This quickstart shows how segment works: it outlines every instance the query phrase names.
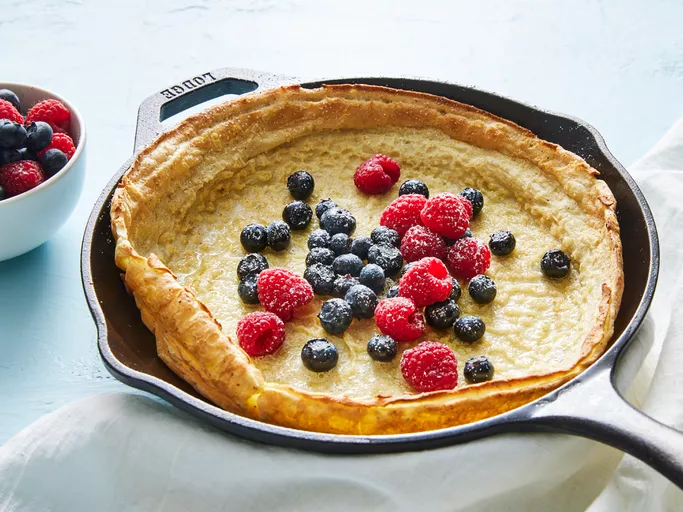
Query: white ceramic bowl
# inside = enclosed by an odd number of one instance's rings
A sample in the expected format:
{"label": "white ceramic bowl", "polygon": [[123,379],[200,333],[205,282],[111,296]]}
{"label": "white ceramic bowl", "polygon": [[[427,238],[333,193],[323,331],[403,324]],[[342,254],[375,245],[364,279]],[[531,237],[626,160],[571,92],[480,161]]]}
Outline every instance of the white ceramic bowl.
{"label": "white ceramic bowl", "polygon": [[78,110],[69,102],[55,93],[30,85],[4,82],[0,82],[0,89],[10,89],[19,97],[24,113],[37,102],[47,99],[58,99],[71,111],[71,123],[69,131],[76,146],[76,152],[63,169],[35,188],[22,194],[0,201],[0,262],[23,254],[39,246],[48,240],[67,220],[76,206],[82,190],[85,176],[85,149],[86,135],[84,122]]}

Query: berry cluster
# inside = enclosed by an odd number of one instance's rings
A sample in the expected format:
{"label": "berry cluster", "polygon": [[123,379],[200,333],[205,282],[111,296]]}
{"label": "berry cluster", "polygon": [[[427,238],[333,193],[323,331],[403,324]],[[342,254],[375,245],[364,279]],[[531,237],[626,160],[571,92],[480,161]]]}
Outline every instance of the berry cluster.
{"label": "berry cluster", "polygon": [[[261,324],[265,314],[274,316],[280,323],[291,320],[295,310],[308,304],[313,299],[313,292],[309,284],[299,276],[288,270],[281,268],[268,268],[268,263],[261,254],[250,254],[241,260],[238,266],[238,276],[241,280],[238,288],[242,300],[250,304],[261,303],[268,313],[254,312],[247,315],[239,322],[237,334],[239,343],[248,354],[254,356],[269,354],[277,350],[284,340],[284,323],[282,333],[282,339],[275,343],[271,343],[264,338],[270,333],[261,332],[256,326]],[[246,335],[242,337],[239,325],[247,326],[243,331]],[[263,352],[260,347],[266,346],[270,347],[267,351]],[[277,321],[271,320],[268,324],[279,325]],[[258,344],[254,340],[255,335],[258,339]]]}
{"label": "berry cluster", "polygon": [[[485,332],[485,324],[481,318],[474,316],[460,316],[460,309],[457,303],[462,293],[459,281],[448,272],[463,280],[469,280],[468,290],[473,300],[480,304],[489,304],[496,296],[496,286],[492,279],[484,274],[490,265],[491,253],[501,256],[510,254],[515,248],[514,238],[510,232],[498,232],[491,236],[490,248],[472,236],[469,226],[471,219],[481,213],[484,203],[483,195],[476,189],[466,188],[459,194],[444,193],[431,197],[427,185],[417,179],[404,182],[399,191],[399,197],[386,207],[379,223],[399,236],[383,245],[400,248],[399,253],[407,263],[400,273],[399,285],[389,288],[385,299],[381,300],[375,312],[376,324],[382,335],[373,337],[368,345],[368,352],[375,360],[384,361],[394,358],[396,351],[378,354],[377,347],[381,339],[381,346],[416,340],[424,334],[427,325],[438,330],[453,328],[454,335],[463,343],[472,343],[482,338]],[[431,342],[424,342],[404,352],[400,361],[403,376],[412,387],[421,392],[451,389],[457,384],[457,361],[451,349],[442,344]],[[479,382],[493,378],[493,367],[486,357],[476,359],[486,361],[486,372],[482,362],[473,370],[476,361],[467,361],[464,374],[468,382]]]}
{"label": "berry cluster", "polygon": [[378,295],[385,290],[387,277],[395,274],[400,270],[403,260],[396,246],[401,241],[397,233],[384,227],[376,228],[369,236],[351,238],[356,226],[356,219],[349,211],[339,207],[330,199],[324,199],[316,206],[316,213],[320,222],[320,229],[315,230],[309,235],[308,242],[309,253],[306,258],[306,269],[304,276],[317,295],[337,297],[325,302],[318,316],[323,329],[330,334],[338,335],[344,332],[351,324],[353,318],[366,319],[373,317],[378,303]]}
{"label": "berry cluster", "polygon": [[[399,330],[398,337],[403,341],[411,341],[418,338],[423,332],[417,327],[424,324],[418,308],[425,307],[426,323],[437,330],[453,327],[455,335],[463,342],[473,342],[484,336],[485,326],[481,318],[470,316],[461,317],[457,301],[461,294],[460,283],[449,275],[449,271],[458,278],[471,281],[468,290],[474,301],[483,304],[491,302],[495,296],[496,290],[494,281],[484,275],[490,264],[491,252],[486,245],[472,236],[469,226],[471,218],[481,213],[484,201],[481,192],[468,187],[459,194],[443,193],[429,198],[428,186],[418,180],[408,180],[401,188],[402,194],[385,209],[380,221],[383,226],[394,228],[401,236],[400,252],[409,264],[404,268],[398,287],[390,289],[386,299],[382,301],[378,316],[378,327],[385,334]],[[397,296],[411,301],[412,307],[407,307],[404,300],[398,300]]]}
{"label": "berry cluster", "polygon": [[60,171],[74,155],[76,149],[73,141],[68,133],[71,115],[68,109],[61,102],[52,99],[39,102],[29,109],[25,118],[21,113],[21,103],[16,94],[7,89],[0,89],[0,200],[18,195],[34,188]]}
{"label": "berry cluster", "polygon": [[314,178],[304,170],[293,174],[288,178],[287,187],[295,200],[284,207],[282,216],[284,221],[272,221],[267,227],[259,224],[250,224],[241,229],[240,242],[248,254],[241,259],[237,267],[237,273],[239,281],[238,294],[245,304],[261,304],[267,312],[254,312],[245,316],[238,324],[237,335],[241,347],[251,356],[260,356],[273,353],[283,344],[285,335],[284,322],[291,320],[295,310],[309,303],[313,297],[313,290],[306,280],[292,272],[282,268],[270,268],[266,257],[259,253],[268,247],[277,252],[287,249],[291,242],[291,230],[300,230],[307,227],[312,217],[312,209],[302,200],[309,198],[314,188]]}
{"label": "berry cluster", "polygon": [[[292,318],[295,310],[311,301],[314,294],[333,297],[324,302],[318,315],[322,328],[331,335],[341,335],[351,326],[353,319],[374,319],[379,330],[367,343],[367,352],[374,361],[389,362],[397,356],[397,343],[414,341],[424,335],[427,325],[436,330],[452,329],[455,336],[463,343],[475,343],[485,335],[486,327],[482,319],[472,315],[462,316],[458,302],[462,294],[460,280],[467,281],[467,290],[474,303],[489,304],[496,298],[496,283],[486,273],[492,256],[503,257],[515,251],[516,239],[510,231],[497,231],[491,235],[488,245],[473,237],[469,222],[483,211],[484,197],[478,189],[467,188],[458,194],[443,193],[430,197],[428,185],[417,179],[406,180],[399,189],[399,196],[385,208],[378,227],[367,236],[353,237],[357,223],[353,214],[330,199],[322,199],[314,209],[304,202],[313,193],[314,179],[303,170],[290,176],[286,184],[295,200],[284,207],[283,219],[266,227],[256,224],[246,225],[241,234],[241,243],[248,252],[238,265],[239,295],[246,304],[262,304],[267,312],[248,314],[237,327],[240,345],[252,356],[272,354],[284,342],[284,323]],[[452,350],[444,344],[427,341],[403,352],[400,365],[405,380],[418,392],[452,389],[458,384],[457,360]],[[308,235],[308,251],[303,278],[284,269],[269,269],[267,259],[258,253],[268,247],[278,251],[290,246],[290,230],[303,230],[310,225],[314,210],[320,226]],[[356,168],[354,183],[364,194],[386,193],[400,178],[400,166],[386,155],[375,155]],[[305,343],[301,353],[302,362],[310,371],[321,372],[332,370],[340,358],[337,349],[327,338],[314,338]],[[470,384],[493,379],[494,367],[486,357],[480,356],[466,361],[463,374]],[[563,252],[553,249],[542,258],[541,269],[548,277],[561,278],[569,272],[570,260]]]}
{"label": "berry cluster", "polygon": [[246,251],[254,253],[263,251],[268,247],[277,252],[287,249],[291,242],[291,229],[296,231],[305,229],[310,223],[313,213],[309,205],[304,202],[313,192],[315,184],[313,178],[308,172],[299,171],[289,176],[287,186],[291,195],[296,199],[284,207],[282,215],[283,221],[273,221],[267,226],[259,224],[249,224],[242,229],[240,236],[240,242]]}

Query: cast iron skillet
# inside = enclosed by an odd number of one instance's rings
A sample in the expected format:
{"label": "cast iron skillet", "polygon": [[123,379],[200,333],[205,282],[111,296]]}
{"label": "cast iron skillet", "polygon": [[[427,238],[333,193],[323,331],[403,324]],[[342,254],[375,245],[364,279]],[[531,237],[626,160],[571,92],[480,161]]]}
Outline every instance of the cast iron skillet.
{"label": "cast iron skillet", "polygon": [[[154,394],[228,432],[254,440],[283,446],[330,453],[374,453],[429,449],[505,432],[551,431],[578,435],[605,443],[638,457],[683,488],[683,435],[634,409],[620,396],[640,365],[651,343],[651,336],[640,336],[634,343],[634,335],[641,325],[652,300],[659,269],[658,239],[652,215],[644,197],[632,178],[607,149],[601,136],[594,128],[577,119],[545,111],[490,93],[454,84],[409,78],[344,78],[303,83],[302,87],[313,88],[325,83],[365,83],[435,94],[473,105],[515,122],[581,156],[599,171],[616,196],[623,243],[625,289],[611,347],[594,365],[567,384],[532,403],[501,415],[466,425],[441,430],[408,434],[380,436],[333,435],[296,430],[259,422],[224,411],[204,399],[166,367],[157,355],[154,337],[143,324],[133,299],[126,293],[114,260],[114,242],[110,229],[109,205],[113,191],[133,159],[125,163],[114,176],[97,201],[87,224],[82,249],[82,277],[86,296],[98,329],[98,344],[105,366],[118,379],[127,384]],[[150,143],[162,130],[161,121],[205,101],[227,94],[238,95],[299,82],[295,79],[240,69],[219,69],[190,78],[146,99],[140,107],[135,142],[136,152]],[[647,321],[644,330],[653,330]]]}

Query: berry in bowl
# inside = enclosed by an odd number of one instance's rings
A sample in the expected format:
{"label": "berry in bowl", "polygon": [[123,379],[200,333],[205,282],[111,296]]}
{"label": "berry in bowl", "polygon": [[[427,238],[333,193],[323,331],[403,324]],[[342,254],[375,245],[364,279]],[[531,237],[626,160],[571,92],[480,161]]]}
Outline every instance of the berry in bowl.
{"label": "berry in bowl", "polygon": [[82,118],[76,109],[68,102],[52,92],[30,85],[0,82],[0,238],[4,241],[0,248],[0,261],[16,257],[37,247],[46,241],[61,227],[71,214],[81,193],[85,174],[85,161],[82,157],[85,143],[85,130]]}

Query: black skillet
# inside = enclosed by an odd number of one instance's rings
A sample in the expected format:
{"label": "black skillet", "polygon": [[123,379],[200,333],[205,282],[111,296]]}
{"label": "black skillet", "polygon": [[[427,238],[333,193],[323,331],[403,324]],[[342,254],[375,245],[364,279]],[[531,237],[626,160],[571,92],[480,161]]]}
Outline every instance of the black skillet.
{"label": "black skillet", "polygon": [[[529,404],[504,414],[471,424],[435,431],[385,436],[356,436],[324,434],[285,428],[248,419],[225,411],[208,402],[168,369],[157,355],[153,336],[144,326],[134,302],[122,285],[119,269],[114,265],[114,243],[110,229],[109,203],[114,189],[132,161],[126,162],[114,176],[97,201],[87,224],[82,249],[82,277],[87,300],[98,329],[98,346],[105,365],[116,378],[129,385],[152,393],[228,432],[253,440],[283,446],[330,453],[383,453],[435,448],[500,433],[540,431],[573,434],[605,443],[641,459],[683,489],[683,435],[645,415],[628,404],[621,395],[631,381],[651,343],[651,336],[634,337],[643,322],[652,300],[659,269],[659,246],[654,220],[644,197],[632,178],[608,150],[600,134],[582,120],[545,111],[490,93],[454,84],[410,78],[344,78],[302,83],[302,87],[313,88],[325,83],[363,83],[424,92],[442,96],[475,106],[515,122],[547,140],[554,142],[579,155],[599,171],[616,196],[623,243],[625,287],[611,347],[594,365],[562,387]],[[299,82],[295,79],[241,69],[219,69],[190,78],[146,99],[140,107],[135,142],[136,152],[150,143],[163,130],[161,121],[211,99],[228,94],[239,95]]]}

